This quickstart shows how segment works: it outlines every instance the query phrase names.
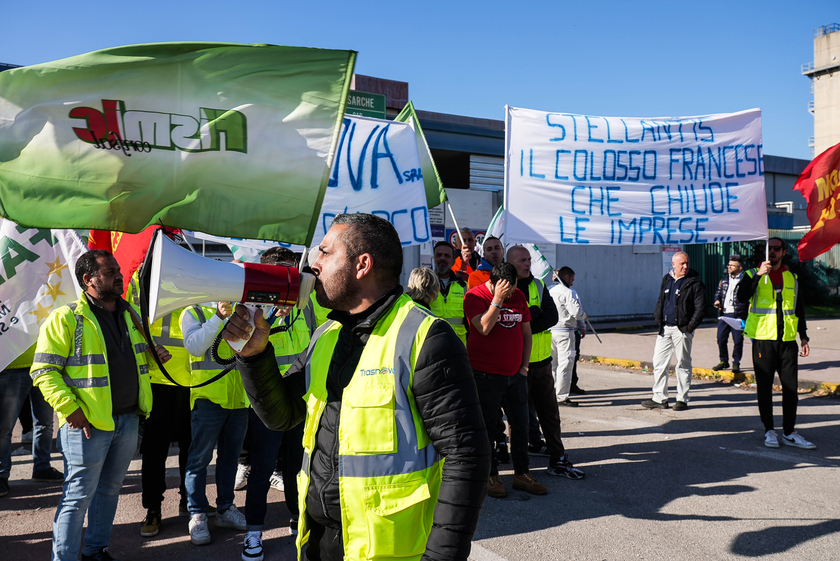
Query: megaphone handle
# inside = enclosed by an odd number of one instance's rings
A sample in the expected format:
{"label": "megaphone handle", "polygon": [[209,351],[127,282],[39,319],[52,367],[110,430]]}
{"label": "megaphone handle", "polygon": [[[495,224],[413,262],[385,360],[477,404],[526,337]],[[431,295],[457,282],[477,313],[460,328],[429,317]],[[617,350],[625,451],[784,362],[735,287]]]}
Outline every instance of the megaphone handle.
{"label": "megaphone handle", "polygon": [[238,342],[232,342],[228,341],[229,346],[236,352],[240,352],[250,338],[251,334],[255,328],[254,316],[257,310],[261,309],[262,306],[253,304],[247,304],[237,303],[236,306],[245,306],[249,311],[249,323],[252,329],[245,339],[240,338]]}
{"label": "megaphone handle", "polygon": [[252,328],[247,337],[236,342],[228,342],[229,346],[236,352],[240,352],[250,338],[255,328],[255,324],[254,320],[255,314],[258,310],[263,310],[263,317],[268,321],[267,315],[276,307],[272,304],[255,304],[249,303],[245,304],[241,303],[236,303],[237,306],[245,306],[249,311],[249,318],[248,322]]}

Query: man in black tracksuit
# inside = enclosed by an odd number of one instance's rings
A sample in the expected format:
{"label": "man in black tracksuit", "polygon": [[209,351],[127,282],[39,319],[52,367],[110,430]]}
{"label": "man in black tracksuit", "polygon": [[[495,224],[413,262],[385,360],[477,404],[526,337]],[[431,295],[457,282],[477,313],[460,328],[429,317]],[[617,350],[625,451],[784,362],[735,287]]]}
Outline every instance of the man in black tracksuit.
{"label": "man in black tracksuit", "polygon": [[[329,364],[326,382],[326,404],[315,433],[311,456],[304,525],[310,533],[303,557],[313,560],[342,560],[346,555],[342,526],[343,516],[339,494],[340,466],[339,447],[343,391],[358,375],[360,358],[377,324],[396,306],[406,306],[398,280],[402,257],[398,236],[388,222],[368,214],[339,215],[321,245],[321,254],[312,267],[318,277],[315,288],[318,302],[332,309],[329,319],[342,325]],[[446,322],[435,318],[416,357],[411,390],[419,417],[437,453],[445,459],[434,517],[423,555],[424,560],[467,559],[489,479],[489,444],[473,376],[464,346]],[[312,354],[318,352],[317,342],[293,364],[284,378],[280,376],[265,332],[267,325],[258,314],[255,331],[237,361],[247,392],[259,417],[272,430],[286,430],[305,420],[307,404],[303,400],[310,377],[307,368]],[[224,335],[229,340],[245,335],[246,327],[241,306]],[[416,539],[414,535],[398,537],[402,540]],[[353,508],[367,508],[362,503]]]}

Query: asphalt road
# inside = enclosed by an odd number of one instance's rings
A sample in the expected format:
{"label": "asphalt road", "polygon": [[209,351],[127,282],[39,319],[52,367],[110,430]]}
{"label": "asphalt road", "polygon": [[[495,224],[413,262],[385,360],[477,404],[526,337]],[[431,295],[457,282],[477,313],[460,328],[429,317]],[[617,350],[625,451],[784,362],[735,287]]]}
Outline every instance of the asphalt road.
{"label": "asphalt road", "polygon": [[[753,391],[713,382],[695,380],[688,411],[647,411],[638,404],[649,396],[652,377],[639,371],[580,364],[581,386],[588,390],[577,408],[562,408],[564,441],[573,462],[587,472],[587,478],[578,482],[545,474],[546,458],[532,458],[532,474],[549,487],[549,495],[537,497],[511,491],[511,471],[502,471],[508,499],[486,499],[470,559],[477,561],[524,560],[636,560],[761,559],[831,560],[840,558],[840,503],[837,499],[840,480],[839,399],[804,395],[800,402],[798,429],[819,447],[813,451],[785,447],[775,450],[765,448]],[[201,547],[190,545],[186,518],[177,517],[178,490],[169,489],[164,507],[164,527],[156,538],[141,538],[138,526],[145,513],[140,504],[140,460],[134,460],[126,480],[111,543],[111,554],[124,561],[239,559],[244,532],[211,528],[214,543]],[[0,560],[45,560],[49,556],[52,522],[61,486],[29,482],[31,456],[14,456],[10,495],[0,500]],[[265,535],[266,561],[294,559],[294,546],[286,524],[289,517],[281,492],[270,490]],[[173,488],[177,485],[176,453],[172,448],[168,481]],[[236,504],[244,508],[245,491],[239,491]],[[54,453],[54,466],[61,468],[60,454]],[[781,425],[781,405],[775,409]],[[211,503],[215,487],[208,485]]]}

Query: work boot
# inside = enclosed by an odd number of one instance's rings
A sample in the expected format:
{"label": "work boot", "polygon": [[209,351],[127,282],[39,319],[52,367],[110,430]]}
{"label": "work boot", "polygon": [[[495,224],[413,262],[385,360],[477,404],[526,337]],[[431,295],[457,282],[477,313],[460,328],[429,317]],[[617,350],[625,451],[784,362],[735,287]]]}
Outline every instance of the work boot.
{"label": "work boot", "polygon": [[547,494],[547,487],[541,484],[539,484],[533,476],[529,474],[522,474],[518,475],[514,475],[513,484],[513,488],[516,490],[521,490],[536,495],[542,495]]}
{"label": "work boot", "polygon": [[496,476],[492,476],[489,478],[488,495],[495,498],[503,498],[507,496],[506,490],[504,488],[501,483],[498,475]]}

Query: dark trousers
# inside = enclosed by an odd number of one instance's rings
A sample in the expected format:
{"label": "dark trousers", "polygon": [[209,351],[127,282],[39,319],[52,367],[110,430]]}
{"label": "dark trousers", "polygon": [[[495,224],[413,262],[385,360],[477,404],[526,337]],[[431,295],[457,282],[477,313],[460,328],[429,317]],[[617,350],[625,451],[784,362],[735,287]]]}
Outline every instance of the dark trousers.
{"label": "dark trousers", "polygon": [[251,465],[246,494],[245,515],[248,531],[261,531],[264,523],[267,507],[267,496],[270,486],[270,478],[274,470],[278,453],[284,436],[283,432],[270,430],[262,422],[256,414],[253,408],[249,408],[248,426],[252,436],[250,455]]}
{"label": "dark trousers", "polygon": [[180,492],[182,500],[186,501],[185,473],[191,440],[190,405],[190,389],[162,384],[152,384],[153,408],[143,427],[143,437],[140,451],[142,455],[141,477],[142,491],[142,507],[160,512],[164,493],[166,489],[165,474],[165,465],[168,455],[170,443],[177,442],[179,447]]}
{"label": "dark trousers", "polygon": [[485,424],[488,429],[488,440],[491,446],[491,476],[498,476],[498,463],[493,442],[495,429],[501,417],[501,407],[504,406],[510,428],[511,436],[510,449],[514,471],[516,475],[528,473],[529,469],[528,447],[528,399],[527,378],[518,374],[510,376],[474,371],[475,379]]}
{"label": "dark trousers", "polygon": [[[719,320],[718,325],[717,338],[719,349],[719,354],[721,362],[729,362],[728,343],[729,334],[731,333],[733,342],[733,346],[732,359],[733,363],[740,363],[742,358],[744,338],[743,331],[734,329],[725,322]],[[735,314],[723,314],[724,317],[736,318]]]}
{"label": "dark trousers", "polygon": [[556,398],[551,358],[530,365],[527,381],[528,393],[543,431],[551,462],[559,461],[565,453],[561,432],[561,423],[558,404]]}
{"label": "dark trousers", "polygon": [[284,490],[286,505],[290,512],[295,516],[299,515],[298,495],[297,484],[297,474],[301,471],[303,456],[303,447],[302,442],[304,423],[302,422],[295,427],[285,432],[281,446],[281,468],[284,484]]}
{"label": "dark trousers", "polygon": [[580,358],[580,350],[581,334],[579,329],[574,331],[575,339],[575,357],[573,365],[571,383],[569,388],[577,388],[578,384],[577,364]]}
{"label": "dark trousers", "polygon": [[788,342],[753,340],[752,350],[757,389],[757,397],[760,417],[766,431],[774,429],[772,389],[775,374],[778,373],[782,387],[783,430],[785,435],[792,433],[795,429],[798,399],[798,346],[795,340]]}

